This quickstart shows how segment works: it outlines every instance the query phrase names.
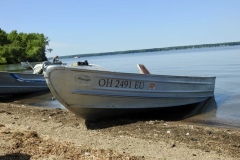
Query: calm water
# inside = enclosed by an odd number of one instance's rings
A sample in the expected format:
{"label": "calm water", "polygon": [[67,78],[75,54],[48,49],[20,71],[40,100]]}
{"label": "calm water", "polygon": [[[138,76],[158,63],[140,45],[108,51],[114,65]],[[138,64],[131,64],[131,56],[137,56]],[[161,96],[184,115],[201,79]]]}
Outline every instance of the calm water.
{"label": "calm water", "polygon": [[[175,51],[140,53],[133,54],[111,55],[101,56],[85,57],[78,59],[72,58],[62,59],[63,62],[69,64],[79,61],[89,60],[87,61],[92,64],[97,64],[114,71],[125,72],[138,73],[137,64],[141,63],[145,65],[152,74],[175,75],[204,76],[216,76],[215,97],[205,105],[205,109],[210,111],[191,117],[184,121],[191,121],[201,123],[211,123],[231,126],[240,127],[240,46],[236,46],[234,47],[220,47],[216,48],[194,49]],[[30,98],[24,98],[18,99],[19,103],[35,104],[39,106],[60,107],[64,107],[57,101],[52,101],[50,92],[42,95],[37,95]],[[15,70],[19,69],[20,65],[8,66],[8,70]],[[2,71],[5,68],[0,68]]]}

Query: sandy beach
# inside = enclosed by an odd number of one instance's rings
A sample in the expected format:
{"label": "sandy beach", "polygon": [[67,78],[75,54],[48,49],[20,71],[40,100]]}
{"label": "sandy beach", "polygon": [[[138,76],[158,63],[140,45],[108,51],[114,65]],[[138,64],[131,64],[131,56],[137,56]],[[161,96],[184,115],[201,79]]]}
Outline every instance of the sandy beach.
{"label": "sandy beach", "polygon": [[131,119],[127,118],[97,121],[86,121],[75,115],[69,111],[64,109],[48,109],[11,103],[0,103],[0,160],[15,159],[19,159],[23,160],[28,159],[34,160],[45,159],[49,160],[82,159],[123,159],[140,160],[144,159],[151,160],[159,159],[170,160],[176,159],[181,160],[191,159],[198,160],[207,160],[218,159],[223,160],[240,159],[240,131],[236,128],[228,128],[198,125],[186,122],[178,121],[149,120]]}

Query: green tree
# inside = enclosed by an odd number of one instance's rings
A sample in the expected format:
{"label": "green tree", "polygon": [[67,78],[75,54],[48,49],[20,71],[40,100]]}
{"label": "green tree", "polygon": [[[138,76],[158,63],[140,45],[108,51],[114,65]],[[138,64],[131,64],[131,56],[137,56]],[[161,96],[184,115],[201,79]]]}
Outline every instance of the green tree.
{"label": "green tree", "polygon": [[3,46],[4,44],[8,44],[7,35],[7,33],[0,28],[0,46]]}
{"label": "green tree", "polygon": [[15,30],[12,31],[8,34],[0,28],[0,64],[6,64],[19,63],[22,61],[43,61],[47,60],[45,52],[46,52],[46,47],[49,43],[48,37],[45,37],[44,34],[34,33],[28,33],[30,34],[24,33],[19,33]]}

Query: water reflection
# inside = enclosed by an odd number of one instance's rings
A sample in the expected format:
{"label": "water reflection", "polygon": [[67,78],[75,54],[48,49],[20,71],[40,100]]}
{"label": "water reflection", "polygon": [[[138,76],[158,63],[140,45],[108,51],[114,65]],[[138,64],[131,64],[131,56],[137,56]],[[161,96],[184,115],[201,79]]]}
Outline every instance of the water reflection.
{"label": "water reflection", "polygon": [[198,106],[195,111],[194,110],[191,114],[195,115],[193,116],[188,116],[190,117],[185,119],[182,121],[195,123],[202,124],[211,125],[229,127],[233,127],[238,128],[240,125],[238,122],[234,121],[231,124],[231,121],[226,119],[227,118],[223,119],[217,116],[220,114],[218,113],[219,111],[218,105],[215,99],[215,97],[213,97],[210,99],[204,104]]}
{"label": "water reflection", "polygon": [[65,107],[60,104],[57,100],[55,100],[50,92],[51,91],[41,91],[43,92],[29,93],[30,94],[17,95],[5,97],[0,97],[0,102],[3,103],[13,103],[25,105],[29,105],[38,107],[49,108],[60,108],[64,109]]}
{"label": "water reflection", "polygon": [[[148,119],[152,119],[173,120],[180,120],[187,119],[194,116],[203,118],[206,117],[215,117],[216,109],[217,109],[217,105],[214,97],[213,97],[209,99],[208,100],[198,104],[194,104],[182,106],[173,107],[165,108],[155,109],[147,114],[146,115],[145,109],[142,114],[139,112],[140,113],[142,118]],[[56,100],[49,91],[41,91],[43,92],[32,93],[21,95],[17,95],[6,97],[0,97],[0,102],[3,103],[13,103],[40,107],[53,108],[60,108],[64,109],[65,107]],[[133,118],[135,118],[134,116],[135,110],[130,116]],[[138,117],[137,113],[135,117]]]}
{"label": "water reflection", "polygon": [[[143,110],[141,113],[139,110],[137,114],[135,110],[129,110],[129,112],[133,111],[132,113],[119,117],[114,116],[114,118],[109,121],[109,119],[93,120],[86,120],[85,123],[88,129],[101,129],[116,126],[128,124],[135,123],[139,121],[149,121],[149,120],[153,121],[157,120],[172,121],[189,121],[197,123],[203,123],[200,121],[202,116],[202,118],[215,116],[217,105],[214,97],[211,98],[201,103],[182,106],[164,108],[160,108],[152,110]],[[199,120],[196,119],[196,121],[191,120],[192,117],[194,119],[195,116],[198,116]],[[208,123],[212,124],[211,120]]]}
{"label": "water reflection", "polygon": [[188,115],[187,116],[185,120],[196,119],[200,118],[201,119],[205,119],[210,117],[212,118],[216,117],[217,105],[215,98],[216,97],[212,97],[210,98],[206,101],[201,103]]}
{"label": "water reflection", "polygon": [[[238,123],[234,123],[231,125],[228,122],[226,125],[226,120],[222,121],[217,118],[217,104],[215,98],[215,96],[201,103],[183,106],[172,108],[166,108],[162,109],[162,108],[148,112],[147,115],[145,111],[142,113],[134,115],[134,114],[127,115],[123,117],[116,117],[112,125],[120,125],[126,123],[144,120],[158,120],[177,121],[181,120],[182,121],[201,124],[225,126],[230,126],[236,127],[240,126]],[[42,92],[32,93],[21,95],[6,97],[0,97],[0,103],[13,103],[23,105],[29,105],[38,107],[49,108],[57,108],[66,109],[60,102],[53,98],[52,94],[48,91],[44,91]],[[94,121],[94,125],[91,122],[87,121],[85,122],[94,126],[103,126],[109,125],[108,120]]]}
{"label": "water reflection", "polygon": [[7,65],[0,65],[0,71],[7,71],[12,72],[26,70],[20,65],[22,64],[11,64]]}

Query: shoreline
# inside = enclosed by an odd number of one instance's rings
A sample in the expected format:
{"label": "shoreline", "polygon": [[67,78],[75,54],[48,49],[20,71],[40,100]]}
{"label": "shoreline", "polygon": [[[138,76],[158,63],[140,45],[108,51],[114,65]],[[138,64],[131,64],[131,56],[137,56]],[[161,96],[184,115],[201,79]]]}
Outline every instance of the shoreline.
{"label": "shoreline", "polygon": [[[240,44],[240,42],[226,42],[222,43],[204,44],[189,45],[183,46],[176,46],[157,48],[139,49],[130,50],[120,51],[101,52],[95,53],[88,53],[72,55],[63,55],[59,57],[64,59],[67,58],[73,58],[76,56],[83,57],[100,56],[111,55],[128,54],[144,53],[151,52],[157,52],[174,51],[185,50],[200,49],[211,48],[228,47],[232,47],[239,46]],[[54,57],[48,57],[47,59],[49,60],[53,58]]]}
{"label": "shoreline", "polygon": [[10,103],[0,103],[0,158],[25,159],[112,159],[190,159],[240,159],[240,130],[236,128],[231,128],[211,126],[196,124],[184,121],[143,120],[137,119],[119,119],[105,120],[93,122],[83,120],[67,110],[42,108],[34,106]]}

